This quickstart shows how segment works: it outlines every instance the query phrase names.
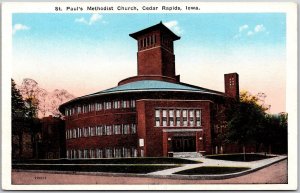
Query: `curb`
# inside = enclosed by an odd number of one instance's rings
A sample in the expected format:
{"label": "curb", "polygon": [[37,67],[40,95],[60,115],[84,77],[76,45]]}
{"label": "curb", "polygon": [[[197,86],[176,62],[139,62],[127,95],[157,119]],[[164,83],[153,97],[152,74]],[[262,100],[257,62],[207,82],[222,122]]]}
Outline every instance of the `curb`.
{"label": "curb", "polygon": [[182,175],[178,174],[164,175],[139,174],[123,173],[117,173],[97,172],[88,172],[68,171],[62,171],[42,170],[28,170],[16,169],[12,169],[12,171],[19,172],[24,172],[41,173],[62,174],[83,175],[105,176],[109,176],[116,177],[114,176],[123,177],[138,177],[153,178],[172,179],[193,180],[219,180],[237,177],[252,173],[259,170],[279,162],[284,160],[288,157],[284,157],[275,161],[259,167],[240,172],[228,174],[210,175]]}

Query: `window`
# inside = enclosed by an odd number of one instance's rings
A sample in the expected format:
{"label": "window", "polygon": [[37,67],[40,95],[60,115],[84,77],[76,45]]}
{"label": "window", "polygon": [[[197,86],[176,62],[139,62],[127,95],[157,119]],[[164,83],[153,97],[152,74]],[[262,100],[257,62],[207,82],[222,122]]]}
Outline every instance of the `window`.
{"label": "window", "polygon": [[75,150],[73,150],[73,158],[77,158],[77,154],[76,156],[77,151]]}
{"label": "window", "polygon": [[130,104],[131,102],[130,106],[131,104],[131,108],[135,108],[135,100],[131,100]]}
{"label": "window", "polygon": [[132,148],[131,150],[132,154],[132,157],[137,157],[138,152],[136,148]]}
{"label": "window", "polygon": [[105,134],[108,135],[112,135],[112,126],[106,126],[105,130]]}
{"label": "window", "polygon": [[106,158],[110,158],[113,157],[113,153],[112,149],[108,148],[106,148],[105,151],[105,156]]}
{"label": "window", "polygon": [[189,124],[190,126],[194,126],[194,110],[189,110]]}
{"label": "window", "polygon": [[174,126],[174,110],[169,110],[169,126]]}
{"label": "window", "polygon": [[98,136],[103,134],[103,127],[101,126],[97,126],[96,129],[96,135]]}
{"label": "window", "polygon": [[201,111],[200,110],[196,110],[196,126],[201,126]]}
{"label": "window", "polygon": [[182,110],[183,124],[183,126],[187,126],[187,110]]}
{"label": "window", "polygon": [[90,136],[95,136],[95,127],[91,127],[91,131]]}
{"label": "window", "polygon": [[91,127],[88,127],[87,136],[91,136]]}
{"label": "window", "polygon": [[176,110],[176,126],[181,126],[181,124],[180,120],[181,114],[180,110]]}
{"label": "window", "polygon": [[136,133],[136,124],[131,124],[131,133],[134,134]]}
{"label": "window", "polygon": [[82,129],[78,128],[77,129],[78,138],[82,137],[81,136],[81,130]]}
{"label": "window", "polygon": [[80,114],[81,112],[81,106],[78,106],[77,109],[77,113]]}
{"label": "window", "polygon": [[73,138],[76,138],[76,129],[73,129]]}
{"label": "window", "polygon": [[126,148],[124,147],[122,148],[123,152],[123,157],[131,157],[131,155],[130,148]]}
{"label": "window", "polygon": [[123,127],[123,134],[129,134],[130,132],[130,125],[128,124],[124,124]]}
{"label": "window", "polygon": [[84,158],[88,158],[88,150],[86,148],[83,153],[84,153],[83,159]]}
{"label": "window", "polygon": [[122,157],[122,152],[121,148],[114,148],[114,157],[118,158]]}
{"label": "window", "polygon": [[119,109],[120,108],[120,104],[119,101],[114,101],[113,104],[113,108],[115,109]]}
{"label": "window", "polygon": [[96,105],[95,110],[98,111],[102,110],[102,103],[96,103]]}
{"label": "window", "polygon": [[104,102],[105,109],[111,109],[111,102]]}
{"label": "window", "polygon": [[103,158],[103,151],[100,149],[96,149],[96,157],[99,158]]}
{"label": "window", "polygon": [[124,101],[123,100],[122,107],[125,108],[129,108],[130,104],[130,101],[126,101],[128,100]]}
{"label": "window", "polygon": [[70,153],[68,149],[66,152],[67,159],[68,158],[69,160],[70,156],[69,153],[70,155]]}
{"label": "window", "polygon": [[94,149],[90,149],[90,158],[95,158],[95,150]]}
{"label": "window", "polygon": [[78,150],[78,157],[79,159],[82,158],[82,151],[80,150]]}
{"label": "window", "polygon": [[121,131],[121,125],[114,125],[114,134],[122,134]]}
{"label": "window", "polygon": [[66,131],[66,139],[68,139],[68,131]]}
{"label": "window", "polygon": [[162,110],[162,126],[167,126],[167,110]]}
{"label": "window", "polygon": [[83,128],[83,133],[84,137],[87,137],[88,135],[88,128]]}
{"label": "window", "polygon": [[155,110],[155,126],[160,126],[160,110]]}

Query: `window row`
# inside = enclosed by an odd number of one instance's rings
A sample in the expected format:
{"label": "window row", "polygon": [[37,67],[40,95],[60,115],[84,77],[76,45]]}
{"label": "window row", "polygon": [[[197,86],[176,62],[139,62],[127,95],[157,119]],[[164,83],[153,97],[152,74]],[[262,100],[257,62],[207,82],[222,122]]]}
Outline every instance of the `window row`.
{"label": "window row", "polygon": [[201,125],[201,110],[199,109],[180,109],[176,108],[178,109],[156,109],[155,112],[155,126],[164,126],[177,127],[183,126],[190,127],[200,127]]}
{"label": "window row", "polygon": [[66,116],[70,116],[76,114],[86,113],[91,112],[105,110],[112,109],[131,108],[135,108],[135,100],[116,100],[116,101],[98,102],[90,104],[86,104],[77,106],[76,107],[68,108],[65,109],[65,114]]}
{"label": "window row", "polygon": [[152,35],[139,40],[139,47],[142,48],[149,47],[147,46],[154,45],[156,42],[156,35],[154,34]]}
{"label": "window row", "polygon": [[109,135],[128,134],[135,134],[136,132],[136,124],[117,124],[115,125],[105,125],[91,126],[82,128],[78,128],[70,129],[66,130],[66,139],[77,138],[95,136]]}
{"label": "window row", "polygon": [[66,155],[68,159],[76,159],[99,158],[111,158],[130,157],[137,157],[137,149],[133,147],[117,147],[113,148],[106,148],[102,149],[98,148],[94,149],[71,149],[67,150]]}

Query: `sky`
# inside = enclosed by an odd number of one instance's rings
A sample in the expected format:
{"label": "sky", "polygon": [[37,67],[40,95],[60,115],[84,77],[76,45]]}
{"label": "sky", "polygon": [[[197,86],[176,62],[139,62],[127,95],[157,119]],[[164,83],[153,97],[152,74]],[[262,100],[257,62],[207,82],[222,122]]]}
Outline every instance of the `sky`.
{"label": "sky", "polygon": [[137,75],[137,41],[128,36],[129,34],[153,25],[161,21],[182,39],[175,42],[176,74],[180,74],[182,82],[224,92],[224,74],[235,72],[239,73],[240,85],[240,90],[246,90],[253,94],[263,93],[267,95],[265,103],[271,105],[270,113],[285,112],[286,78],[286,15],[282,13],[220,13],[180,14],[161,13],[143,14],[123,14],[119,13],[103,14],[57,14],[19,13],[13,15],[12,29],[13,33],[13,57],[12,76],[18,85],[25,78],[31,78],[37,81],[41,87],[49,91],[56,89],[65,89],[77,97],[99,91],[116,86],[119,81],[125,78]]}

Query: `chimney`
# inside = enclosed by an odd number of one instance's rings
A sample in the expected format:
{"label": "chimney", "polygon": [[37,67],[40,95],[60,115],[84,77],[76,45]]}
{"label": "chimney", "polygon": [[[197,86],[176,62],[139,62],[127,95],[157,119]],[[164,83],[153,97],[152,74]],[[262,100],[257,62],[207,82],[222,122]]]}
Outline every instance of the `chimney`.
{"label": "chimney", "polygon": [[235,98],[237,100],[239,100],[239,75],[236,73],[229,73],[224,75],[225,89],[225,94],[230,97]]}

